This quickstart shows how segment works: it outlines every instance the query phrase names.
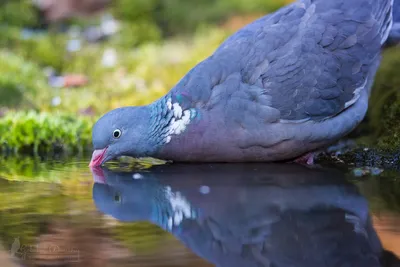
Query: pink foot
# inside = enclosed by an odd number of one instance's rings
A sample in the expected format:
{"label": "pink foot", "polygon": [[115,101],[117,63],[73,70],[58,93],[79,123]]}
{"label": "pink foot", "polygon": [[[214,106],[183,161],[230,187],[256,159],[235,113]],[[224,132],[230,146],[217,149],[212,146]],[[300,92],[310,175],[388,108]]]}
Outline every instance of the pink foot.
{"label": "pink foot", "polygon": [[314,152],[310,152],[308,153],[303,155],[299,157],[292,161],[299,164],[310,165],[314,165],[314,160],[315,154]]}

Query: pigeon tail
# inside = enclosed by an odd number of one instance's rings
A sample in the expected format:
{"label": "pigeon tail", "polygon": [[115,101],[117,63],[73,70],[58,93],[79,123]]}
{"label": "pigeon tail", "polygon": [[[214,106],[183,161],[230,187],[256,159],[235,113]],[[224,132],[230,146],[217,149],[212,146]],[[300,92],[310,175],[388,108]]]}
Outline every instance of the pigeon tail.
{"label": "pigeon tail", "polygon": [[396,45],[400,43],[400,0],[393,0],[392,14],[393,20],[393,24],[390,30],[387,42],[389,46]]}
{"label": "pigeon tail", "polygon": [[379,0],[374,3],[377,5],[374,11],[375,18],[378,22],[380,27],[381,45],[385,43],[390,33],[393,23],[393,11],[392,13],[394,0]]}

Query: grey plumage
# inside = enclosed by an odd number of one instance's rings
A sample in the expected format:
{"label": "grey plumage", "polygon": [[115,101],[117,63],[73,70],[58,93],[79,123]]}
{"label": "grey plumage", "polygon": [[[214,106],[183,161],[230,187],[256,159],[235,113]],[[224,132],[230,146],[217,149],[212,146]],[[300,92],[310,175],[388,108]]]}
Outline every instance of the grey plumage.
{"label": "grey plumage", "polygon": [[[244,112],[249,101],[261,111],[265,110],[271,117],[271,121],[286,120],[294,121],[308,119],[316,121],[326,119],[339,113],[349,107],[351,102],[358,98],[362,90],[370,90],[365,86],[366,80],[372,80],[375,73],[374,65],[379,61],[381,43],[387,39],[387,22],[383,15],[391,16],[390,0],[380,1],[365,0],[347,1],[319,1],[299,1],[269,16],[264,17],[242,29],[223,43],[213,55],[194,68],[172,92],[189,91],[193,102],[206,108],[213,95],[219,95],[219,90],[225,90],[221,97],[227,98],[227,102],[218,102],[226,108]],[[258,91],[258,95],[252,97],[251,92],[253,88]],[[271,107],[277,110],[271,114]],[[224,86],[218,86],[226,82],[229,84]],[[243,116],[244,121],[249,118]]]}
{"label": "grey plumage", "polygon": [[[179,161],[271,161],[291,159],[331,143],[352,131],[363,119],[367,110],[370,91],[380,60],[381,49],[390,34],[393,18],[391,0],[299,0],[246,26],[231,36],[209,57],[190,70],[166,96],[145,107],[150,117],[148,125],[135,133],[135,137],[127,136],[124,141],[131,147],[118,155],[151,156]],[[97,131],[93,131],[95,140],[108,138],[112,129],[102,121],[115,120],[112,114],[106,114],[97,124]],[[131,133],[139,120],[137,112],[133,108],[127,119]],[[148,137],[146,148],[137,137],[138,133]],[[188,112],[183,123],[181,112]],[[178,105],[178,112],[172,109],[173,104]]]}

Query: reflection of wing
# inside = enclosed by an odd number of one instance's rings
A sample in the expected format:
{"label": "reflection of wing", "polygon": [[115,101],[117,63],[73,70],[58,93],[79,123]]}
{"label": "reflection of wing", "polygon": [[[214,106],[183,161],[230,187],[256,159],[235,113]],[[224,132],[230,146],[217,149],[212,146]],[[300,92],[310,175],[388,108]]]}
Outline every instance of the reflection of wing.
{"label": "reflection of wing", "polygon": [[[325,180],[327,172],[297,168],[297,180],[289,178],[293,172],[274,172],[275,180],[268,177],[274,171],[260,168],[260,172],[255,174],[247,173],[249,182],[231,185],[230,180],[210,186],[210,193],[206,195],[195,194],[195,190],[188,187],[180,187],[180,191],[196,209],[200,207],[199,217],[196,221],[188,220],[172,231],[178,238],[199,255],[219,266],[228,267],[245,266],[337,266],[337,261],[346,260],[352,266],[377,266],[378,262],[377,256],[381,249],[380,243],[369,220],[367,203],[354,186],[343,182],[342,174],[335,172],[336,184]],[[307,176],[313,176],[307,182]],[[180,186],[174,186],[175,190]]]}
{"label": "reflection of wing", "polygon": [[207,218],[201,223],[189,220],[178,232],[181,234],[176,234],[184,243],[200,256],[219,266],[237,267],[242,266],[256,267],[263,266],[294,266],[298,267],[323,266],[341,266],[345,262],[350,266],[379,266],[379,261],[376,253],[374,244],[370,244],[369,238],[374,238],[374,232],[368,236],[354,231],[354,224],[345,220],[346,211],[336,209],[326,209],[322,208],[307,212],[289,211],[279,215],[279,219],[275,223],[261,214],[256,218],[252,218],[242,224],[243,228],[222,224],[211,218]]}

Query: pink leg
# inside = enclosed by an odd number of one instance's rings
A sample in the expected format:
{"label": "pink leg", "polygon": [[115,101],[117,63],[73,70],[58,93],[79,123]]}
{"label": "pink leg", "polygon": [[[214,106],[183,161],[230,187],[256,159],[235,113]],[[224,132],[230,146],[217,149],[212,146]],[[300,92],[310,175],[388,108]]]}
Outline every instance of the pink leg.
{"label": "pink leg", "polygon": [[315,154],[314,152],[310,152],[308,153],[303,155],[293,160],[293,162],[300,164],[309,165],[314,165],[314,160]]}

